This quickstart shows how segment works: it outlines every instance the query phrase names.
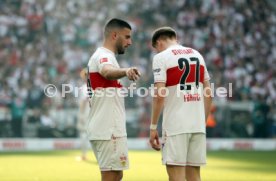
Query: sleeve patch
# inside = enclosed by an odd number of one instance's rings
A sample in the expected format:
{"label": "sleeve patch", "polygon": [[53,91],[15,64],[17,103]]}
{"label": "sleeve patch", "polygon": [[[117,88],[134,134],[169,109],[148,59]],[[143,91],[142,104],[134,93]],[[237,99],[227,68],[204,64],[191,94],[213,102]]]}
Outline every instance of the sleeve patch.
{"label": "sleeve patch", "polygon": [[107,62],[108,62],[108,58],[104,58],[100,59],[100,64]]}

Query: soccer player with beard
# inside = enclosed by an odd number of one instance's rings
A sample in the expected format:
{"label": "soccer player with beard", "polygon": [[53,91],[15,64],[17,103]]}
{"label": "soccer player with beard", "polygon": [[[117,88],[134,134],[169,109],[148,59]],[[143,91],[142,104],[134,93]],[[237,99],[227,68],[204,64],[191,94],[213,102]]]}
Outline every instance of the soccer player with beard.
{"label": "soccer player with beard", "polygon": [[[124,54],[126,48],[131,45],[131,26],[125,21],[118,19],[111,19],[106,25],[104,29],[104,39],[103,46],[98,48],[91,57],[88,64],[87,76],[88,78],[88,88],[92,89],[94,95],[90,97],[90,103],[91,107],[88,119],[87,130],[88,138],[90,141],[101,171],[102,181],[108,180],[118,181],[122,179],[123,175],[123,170],[128,169],[129,164],[127,142],[125,109],[124,102],[124,97],[116,93],[122,86],[118,79],[126,76],[130,80],[136,81],[140,75],[138,69],[134,67],[128,68],[120,68],[115,56],[115,54]],[[109,95],[106,93],[115,93]]]}

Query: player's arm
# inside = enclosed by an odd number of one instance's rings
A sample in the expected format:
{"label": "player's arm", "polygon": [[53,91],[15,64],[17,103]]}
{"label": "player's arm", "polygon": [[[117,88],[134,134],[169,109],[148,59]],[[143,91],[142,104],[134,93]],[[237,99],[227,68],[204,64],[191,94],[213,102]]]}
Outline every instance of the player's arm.
{"label": "player's arm", "polygon": [[80,73],[80,76],[83,81],[86,81],[87,75],[87,69],[85,68],[83,68]]}
{"label": "player's arm", "polygon": [[133,67],[129,68],[117,68],[110,64],[107,64],[103,66],[100,72],[101,75],[105,78],[109,80],[114,80],[119,79],[123,77],[127,76],[129,80],[138,80],[138,79],[140,76],[140,74],[137,68]]}
{"label": "player's arm", "polygon": [[152,106],[151,124],[150,129],[150,143],[153,149],[158,150],[160,150],[160,145],[158,133],[157,128],[158,123],[160,115],[163,109],[165,96],[164,92],[161,91],[165,91],[165,83],[160,82],[156,82],[158,83],[155,83],[155,89]]}
{"label": "player's arm", "polygon": [[209,80],[205,80],[203,84],[204,90],[204,100],[205,116],[205,120],[207,120],[208,116],[209,115],[212,101],[212,94]]}

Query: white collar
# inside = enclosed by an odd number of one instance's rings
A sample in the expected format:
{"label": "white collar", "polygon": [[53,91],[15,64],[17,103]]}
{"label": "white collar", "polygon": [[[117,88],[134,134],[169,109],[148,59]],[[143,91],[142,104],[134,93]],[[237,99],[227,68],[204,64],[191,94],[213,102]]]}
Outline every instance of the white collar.
{"label": "white collar", "polygon": [[111,53],[115,56],[115,53],[109,49],[108,49],[104,47],[98,47],[105,50]]}

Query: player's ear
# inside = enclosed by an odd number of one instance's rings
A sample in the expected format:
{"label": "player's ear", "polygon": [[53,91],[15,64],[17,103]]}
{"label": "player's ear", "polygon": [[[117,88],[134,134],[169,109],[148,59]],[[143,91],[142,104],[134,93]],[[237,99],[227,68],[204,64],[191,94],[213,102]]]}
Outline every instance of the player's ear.
{"label": "player's ear", "polygon": [[157,39],[155,43],[155,47],[156,49],[159,45],[160,41],[158,40]]}
{"label": "player's ear", "polygon": [[112,36],[111,34],[113,40],[115,40],[116,39],[118,35],[116,31],[112,32]]}
{"label": "player's ear", "polygon": [[163,48],[164,41],[162,39],[158,39],[160,40],[157,40],[156,44],[160,50],[161,49]]}

